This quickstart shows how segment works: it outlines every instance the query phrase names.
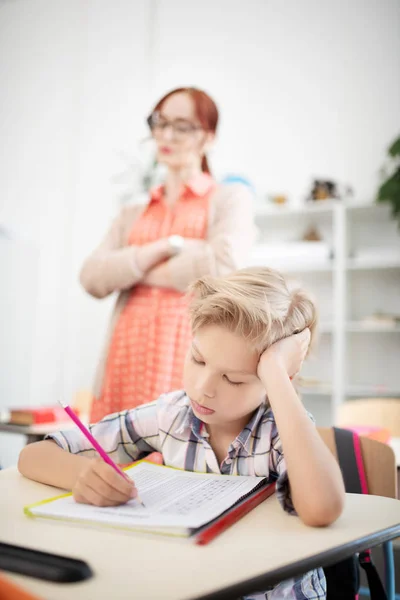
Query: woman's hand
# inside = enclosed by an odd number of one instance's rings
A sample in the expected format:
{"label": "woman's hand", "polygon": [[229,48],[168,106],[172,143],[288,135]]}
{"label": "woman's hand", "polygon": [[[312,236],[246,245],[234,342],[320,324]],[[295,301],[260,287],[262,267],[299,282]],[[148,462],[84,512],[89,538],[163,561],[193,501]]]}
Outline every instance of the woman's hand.
{"label": "woman's hand", "polygon": [[152,242],[148,243],[142,246],[137,247],[135,251],[135,261],[137,269],[144,275],[156,266],[171,257],[171,247],[168,241],[168,238],[162,238]]}
{"label": "woman's hand", "polygon": [[136,497],[138,493],[133,481],[120,475],[109,465],[100,458],[96,458],[87,462],[78,474],[72,492],[75,501],[79,503],[90,504],[101,507],[121,505]]}
{"label": "woman's hand", "polygon": [[258,366],[258,377],[263,380],[268,379],[267,373],[270,375],[277,367],[283,369],[291,379],[299,372],[301,368],[309,347],[311,336],[310,330],[306,327],[302,332],[283,339],[275,343],[262,353]]}

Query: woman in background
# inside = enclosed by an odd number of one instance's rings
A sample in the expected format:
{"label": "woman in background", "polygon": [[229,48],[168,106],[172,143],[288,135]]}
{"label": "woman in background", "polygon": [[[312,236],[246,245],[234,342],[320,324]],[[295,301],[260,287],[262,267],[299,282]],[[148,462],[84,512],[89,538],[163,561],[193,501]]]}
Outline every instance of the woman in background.
{"label": "woman in background", "polygon": [[193,88],[180,88],[170,92],[159,101],[147,121],[157,148],[157,160],[167,167],[165,184],[152,190],[147,205],[124,207],[101,243],[85,261],[81,271],[80,280],[85,289],[96,298],[103,298],[114,292],[120,292],[112,318],[108,342],[97,373],[90,422],[96,422],[106,415],[152,401],[164,391],[181,388],[184,359],[190,342],[190,328],[186,310],[185,291],[190,282],[207,274],[221,276],[244,265],[254,238],[251,193],[242,184],[218,185],[211,176],[206,155],[214,140],[218,122],[218,110],[213,100],[203,91]]}

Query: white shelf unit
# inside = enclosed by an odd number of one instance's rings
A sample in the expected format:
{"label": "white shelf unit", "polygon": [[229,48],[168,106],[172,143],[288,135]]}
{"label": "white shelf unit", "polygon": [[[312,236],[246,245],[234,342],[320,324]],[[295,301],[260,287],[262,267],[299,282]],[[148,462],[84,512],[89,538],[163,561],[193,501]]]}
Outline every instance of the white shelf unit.
{"label": "white shelf unit", "polygon": [[[260,235],[250,263],[274,267],[285,272],[293,283],[299,283],[311,291],[316,299],[320,315],[319,340],[316,348],[304,367],[302,376],[311,383],[300,388],[305,405],[314,414],[319,425],[332,425],[335,419],[335,408],[345,400],[366,397],[400,397],[400,324],[392,325],[383,322],[371,323],[365,319],[377,312],[400,315],[400,232],[387,207],[374,204],[345,204],[338,201],[321,201],[318,203],[293,207],[287,206],[268,207],[264,205],[256,209],[256,219]],[[301,255],[291,250],[310,227],[315,227],[332,252],[326,257],[320,243],[309,242],[310,254]],[[312,244],[316,244],[316,256],[314,261]]]}

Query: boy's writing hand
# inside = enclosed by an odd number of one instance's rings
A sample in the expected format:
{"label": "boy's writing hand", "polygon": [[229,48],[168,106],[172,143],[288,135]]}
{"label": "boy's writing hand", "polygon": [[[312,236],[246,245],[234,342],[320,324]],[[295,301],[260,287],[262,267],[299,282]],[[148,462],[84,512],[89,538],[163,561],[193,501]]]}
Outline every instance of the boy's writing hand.
{"label": "boy's writing hand", "polygon": [[310,330],[307,328],[301,332],[279,341],[271,346],[261,355],[258,366],[258,376],[262,381],[278,368],[283,368],[290,378],[293,378],[300,370],[307,353],[309,346],[311,337]]}
{"label": "boy's writing hand", "polygon": [[72,490],[73,496],[76,502],[95,505],[100,507],[120,505],[139,495],[132,480],[120,476],[114,469],[100,458],[95,458],[87,462],[78,475]]}
{"label": "boy's writing hand", "polygon": [[165,464],[163,462],[163,457],[162,453],[158,452],[153,452],[145,457],[145,460],[152,463],[161,465]]}

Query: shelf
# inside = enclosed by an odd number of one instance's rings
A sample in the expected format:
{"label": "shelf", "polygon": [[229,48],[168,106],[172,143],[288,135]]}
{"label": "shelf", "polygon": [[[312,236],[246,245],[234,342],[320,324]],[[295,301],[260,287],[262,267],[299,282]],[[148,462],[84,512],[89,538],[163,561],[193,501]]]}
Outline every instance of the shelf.
{"label": "shelf", "polygon": [[400,268],[400,256],[396,256],[391,259],[386,257],[382,258],[379,257],[366,259],[348,259],[347,261],[346,268],[349,270],[364,270],[385,269]]}
{"label": "shelf", "polygon": [[332,272],[333,268],[333,263],[328,261],[323,263],[306,264],[302,264],[294,265],[291,268],[287,265],[277,265],[275,268],[285,273],[311,273]]}
{"label": "shelf", "polygon": [[383,216],[390,216],[390,206],[387,204],[372,202],[354,202],[345,205],[346,210],[354,214],[358,217],[363,213],[367,215],[372,213],[375,219],[376,214]]}
{"label": "shelf", "polygon": [[296,205],[285,204],[281,205],[271,205],[267,204],[263,206],[260,201],[255,207],[255,218],[276,217],[285,217],[302,216],[331,213],[335,207],[340,203],[338,201],[318,201],[315,204],[311,203]]}
{"label": "shelf", "polygon": [[[273,267],[284,273],[291,282],[299,282],[312,292],[322,310],[323,318],[318,328],[319,342],[315,354],[319,361],[310,366],[312,373],[297,385],[298,393],[312,406],[319,406],[323,414],[332,409],[331,404],[364,397],[400,397],[400,381],[396,375],[396,365],[400,363],[400,321],[393,324],[371,319],[375,311],[394,315],[398,312],[396,303],[400,281],[400,240],[388,206],[376,204],[374,200],[367,202],[329,200],[305,203],[296,198],[298,204],[274,205],[259,198],[255,210],[260,233],[256,255],[248,264]],[[315,246],[315,250],[300,247],[307,226],[313,224],[322,238]],[[374,361],[375,352],[381,361]],[[323,251],[323,245],[328,246],[329,251]],[[382,360],[387,354],[388,360],[382,364]],[[371,385],[375,382],[388,385]],[[363,364],[364,352],[367,359]],[[365,385],[352,385],[359,382]],[[363,357],[358,356],[361,349]]]}
{"label": "shelf", "polygon": [[[382,324],[381,323],[374,325],[369,324],[365,324],[361,321],[350,321],[345,324],[345,331],[351,333],[400,333],[400,324],[395,326]],[[318,332],[325,335],[334,333],[334,324],[329,322],[322,322],[318,328]]]}
{"label": "shelf", "polygon": [[345,391],[345,395],[349,397],[387,397],[400,398],[400,388],[389,388],[383,385],[367,385],[363,386],[359,385],[348,385]]}
{"label": "shelf", "polygon": [[[350,385],[346,387],[344,395],[347,397],[365,397],[400,398],[400,388],[389,388],[385,386],[378,386],[368,385],[362,386],[354,385]],[[300,394],[312,396],[332,396],[332,387],[328,384],[319,384],[321,385],[303,386],[298,385],[297,388]]]}
{"label": "shelf", "polygon": [[383,213],[388,212],[388,207],[371,202],[352,202],[348,203],[338,200],[327,200],[295,204],[290,203],[279,205],[275,205],[266,201],[264,202],[260,199],[256,204],[254,208],[256,218],[273,217],[282,217],[303,216],[319,214],[326,214],[331,212],[337,207],[341,207],[350,212],[364,212],[377,211]]}
{"label": "shelf", "polygon": [[294,264],[289,264],[288,262],[282,263],[266,257],[265,259],[260,256],[251,256],[249,262],[249,266],[267,266],[273,269],[275,269],[287,274],[296,273],[322,273],[324,272],[329,273],[333,271],[334,267],[334,262],[331,260],[324,260],[316,262],[306,262]]}
{"label": "shelf", "polygon": [[351,321],[346,324],[346,331],[354,333],[400,333],[400,325],[386,325],[382,323],[378,323],[375,325],[369,324],[365,324],[361,321]]}
{"label": "shelf", "polygon": [[383,206],[382,204],[380,205],[374,202],[369,201],[367,202],[358,202],[352,201],[354,202],[349,202],[344,204],[345,208],[350,211],[363,210],[378,209],[378,208]]}

